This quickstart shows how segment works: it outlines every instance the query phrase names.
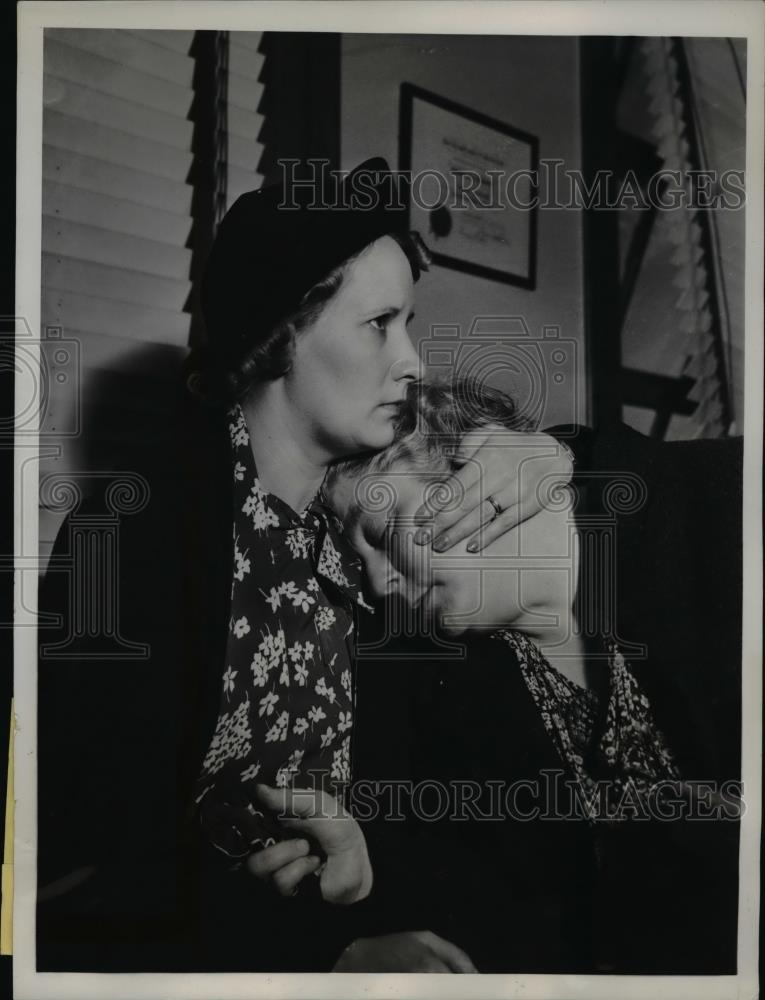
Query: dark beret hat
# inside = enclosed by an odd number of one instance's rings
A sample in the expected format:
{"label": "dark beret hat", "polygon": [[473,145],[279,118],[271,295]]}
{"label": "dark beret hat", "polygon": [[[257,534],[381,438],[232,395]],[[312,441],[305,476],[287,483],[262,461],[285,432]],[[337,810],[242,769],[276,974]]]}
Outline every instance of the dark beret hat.
{"label": "dark beret hat", "polygon": [[218,228],[202,280],[201,301],[210,350],[220,363],[237,362],[248,348],[262,340],[277,324],[295,311],[306,292],[339,265],[385,234],[407,231],[408,219],[406,202],[384,158],[371,158],[343,177],[316,171],[312,182],[286,175],[283,182],[243,194],[232,206]]}

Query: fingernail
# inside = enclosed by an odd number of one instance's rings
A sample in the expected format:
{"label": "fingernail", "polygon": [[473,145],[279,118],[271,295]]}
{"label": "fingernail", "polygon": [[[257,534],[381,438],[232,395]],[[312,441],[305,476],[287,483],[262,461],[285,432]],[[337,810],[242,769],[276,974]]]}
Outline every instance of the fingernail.
{"label": "fingernail", "polygon": [[309,843],[305,840],[300,840],[296,843],[299,850],[303,850],[307,852],[309,849]]}
{"label": "fingernail", "polygon": [[477,552],[479,547],[477,541],[471,541],[467,546],[467,551],[473,553]]}
{"label": "fingernail", "polygon": [[429,541],[431,537],[431,533],[429,529],[419,529],[415,534],[413,539],[416,544],[421,545],[425,544]]}
{"label": "fingernail", "polygon": [[448,547],[449,543],[449,539],[448,535],[443,535],[434,541],[433,546],[434,550],[438,551],[442,551]]}

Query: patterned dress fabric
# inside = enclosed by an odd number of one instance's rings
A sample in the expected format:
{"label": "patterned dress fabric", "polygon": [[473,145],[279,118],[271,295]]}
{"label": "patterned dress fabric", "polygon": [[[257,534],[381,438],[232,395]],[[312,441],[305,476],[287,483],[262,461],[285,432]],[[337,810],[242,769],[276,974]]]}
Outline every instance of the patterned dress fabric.
{"label": "patterned dress fabric", "polygon": [[369,609],[361,590],[361,560],[343,536],[341,524],[319,492],[301,515],[260,486],[245,419],[238,404],[228,414],[233,459],[234,495],[233,523],[234,558],[229,629],[217,724],[202,764],[196,796],[200,820],[213,845],[230,857],[241,858],[283,837],[277,821],[258,805],[254,785],[319,787],[338,795],[350,779],[354,693],[355,609],[358,604]]}
{"label": "patterned dress fabric", "polygon": [[646,807],[650,796],[665,782],[679,783],[681,778],[672,754],[653,719],[649,702],[615,642],[605,641],[608,658],[607,696],[576,684],[551,665],[532,641],[519,632],[503,629],[494,633],[493,638],[508,644],[516,655],[523,677],[541,716],[544,726],[569,774],[583,792],[581,799],[588,820],[619,821],[619,807],[627,802],[632,810]]}

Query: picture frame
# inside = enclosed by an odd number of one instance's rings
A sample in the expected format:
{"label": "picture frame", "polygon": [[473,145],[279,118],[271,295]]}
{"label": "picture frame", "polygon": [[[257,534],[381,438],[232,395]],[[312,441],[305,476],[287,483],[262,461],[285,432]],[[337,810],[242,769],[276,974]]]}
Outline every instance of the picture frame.
{"label": "picture frame", "polygon": [[[410,184],[410,226],[423,234],[436,264],[468,274],[532,290],[536,287],[537,255],[537,175],[539,160],[539,139],[532,134],[406,81],[400,88],[399,166]],[[488,213],[484,210],[490,205],[497,210]],[[472,182],[479,178],[477,190]]]}

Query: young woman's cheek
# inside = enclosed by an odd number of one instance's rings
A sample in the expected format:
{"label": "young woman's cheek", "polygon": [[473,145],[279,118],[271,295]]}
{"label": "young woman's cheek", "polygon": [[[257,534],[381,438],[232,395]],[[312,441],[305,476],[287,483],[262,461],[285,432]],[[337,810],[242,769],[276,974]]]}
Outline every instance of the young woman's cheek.
{"label": "young woman's cheek", "polygon": [[427,546],[417,546],[413,540],[414,534],[416,529],[414,525],[397,523],[390,531],[388,541],[388,551],[391,564],[398,573],[410,584],[417,584],[427,572],[428,566],[428,554],[425,550]]}

